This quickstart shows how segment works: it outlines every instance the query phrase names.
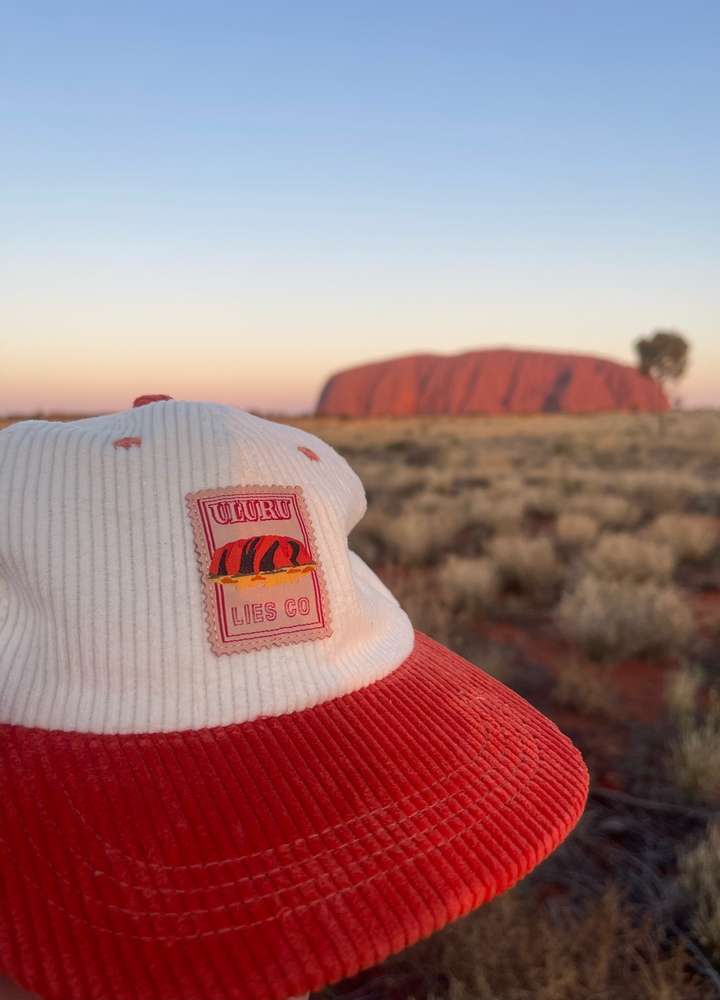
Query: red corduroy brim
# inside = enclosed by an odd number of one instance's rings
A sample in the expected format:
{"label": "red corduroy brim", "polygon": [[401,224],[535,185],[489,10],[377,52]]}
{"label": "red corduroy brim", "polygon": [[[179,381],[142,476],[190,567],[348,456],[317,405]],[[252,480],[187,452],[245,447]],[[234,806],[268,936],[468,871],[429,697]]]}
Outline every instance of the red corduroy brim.
{"label": "red corduroy brim", "polygon": [[587,773],[579,753],[551,722],[503,685],[420,633],[412,655],[388,677],[352,694],[297,713],[220,728],[152,735],[98,735],[3,726],[3,969],[25,987],[53,1000],[279,1000],[352,974],[409,945],[511,886],[558,845],[578,820],[587,794]]}

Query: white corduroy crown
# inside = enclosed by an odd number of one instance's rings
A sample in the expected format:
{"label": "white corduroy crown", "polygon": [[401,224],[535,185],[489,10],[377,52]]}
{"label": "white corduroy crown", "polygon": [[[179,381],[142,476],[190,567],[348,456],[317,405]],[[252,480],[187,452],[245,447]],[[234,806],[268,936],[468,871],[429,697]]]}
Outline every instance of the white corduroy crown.
{"label": "white corduroy crown", "polygon": [[[220,726],[301,710],[358,689],[388,675],[413,649],[413,632],[407,616],[381,582],[347,546],[347,533],[366,511],[363,486],[343,458],[313,435],[218,404],[163,400],[117,414],[68,423],[20,422],[1,433],[0,503],[7,507],[0,540],[4,579],[1,597],[2,721],[28,727],[103,734],[169,732]],[[234,557],[246,559],[245,571],[229,566]]]}

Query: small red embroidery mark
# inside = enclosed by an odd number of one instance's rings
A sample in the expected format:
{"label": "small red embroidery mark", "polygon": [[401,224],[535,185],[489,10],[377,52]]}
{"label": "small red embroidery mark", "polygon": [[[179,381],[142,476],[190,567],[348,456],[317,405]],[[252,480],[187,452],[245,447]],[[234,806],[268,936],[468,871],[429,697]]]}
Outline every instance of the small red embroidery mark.
{"label": "small red embroidery mark", "polygon": [[318,456],[315,452],[310,449],[303,446],[298,446],[297,450],[307,456],[310,460],[318,462],[320,460]]}
{"label": "small red embroidery mark", "polygon": [[159,394],[153,395],[143,395],[136,398],[133,403],[133,408],[134,408],[146,405],[150,403],[161,401],[167,401],[172,400],[171,396]]}
{"label": "small red embroidery mark", "polygon": [[125,437],[114,441],[113,445],[115,449],[119,448],[123,448],[127,451],[132,447],[141,447],[141,438],[137,437]]}

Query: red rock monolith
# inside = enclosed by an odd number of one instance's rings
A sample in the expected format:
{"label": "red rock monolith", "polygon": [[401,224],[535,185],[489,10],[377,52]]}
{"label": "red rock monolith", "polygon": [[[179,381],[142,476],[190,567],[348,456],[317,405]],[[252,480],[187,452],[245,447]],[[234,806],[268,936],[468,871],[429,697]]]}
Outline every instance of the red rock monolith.
{"label": "red rock monolith", "polygon": [[490,349],[468,352],[457,356],[415,355],[365,365],[339,372],[330,378],[322,391],[317,408],[317,415],[378,416],[396,416],[418,414],[582,413],[617,410],[659,411],[668,408],[668,402],[658,384],[629,366],[595,357],[508,349]]}

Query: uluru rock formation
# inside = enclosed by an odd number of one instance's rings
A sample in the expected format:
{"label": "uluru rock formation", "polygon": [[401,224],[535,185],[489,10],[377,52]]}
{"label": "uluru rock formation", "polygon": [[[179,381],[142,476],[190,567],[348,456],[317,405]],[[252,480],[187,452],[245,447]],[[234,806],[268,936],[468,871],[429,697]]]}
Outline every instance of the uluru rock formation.
{"label": "uluru rock formation", "polygon": [[631,367],[607,360],[586,356],[507,349],[490,349],[449,356],[427,354],[403,357],[365,365],[339,372],[330,378],[322,391],[317,408],[318,415],[395,416],[418,414],[483,414],[568,412],[577,413],[613,410],[665,410],[669,404],[658,384]]}

